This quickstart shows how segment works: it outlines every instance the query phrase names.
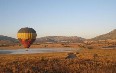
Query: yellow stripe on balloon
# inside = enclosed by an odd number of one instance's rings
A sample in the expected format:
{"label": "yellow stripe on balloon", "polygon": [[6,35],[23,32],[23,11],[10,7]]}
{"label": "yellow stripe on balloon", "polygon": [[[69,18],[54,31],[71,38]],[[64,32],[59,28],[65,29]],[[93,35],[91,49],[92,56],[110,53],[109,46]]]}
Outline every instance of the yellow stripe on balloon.
{"label": "yellow stripe on balloon", "polygon": [[17,36],[18,38],[23,39],[36,39],[37,34],[35,33],[18,33]]}

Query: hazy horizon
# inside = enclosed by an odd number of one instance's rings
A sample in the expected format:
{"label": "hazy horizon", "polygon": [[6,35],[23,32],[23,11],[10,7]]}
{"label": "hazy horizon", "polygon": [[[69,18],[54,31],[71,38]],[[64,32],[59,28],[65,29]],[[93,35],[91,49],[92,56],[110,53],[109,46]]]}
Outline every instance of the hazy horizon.
{"label": "hazy horizon", "polygon": [[35,29],[38,35],[37,37],[52,36],[78,36],[84,38],[88,38],[86,39],[92,38],[99,35],[107,33],[113,30],[114,29],[116,29],[116,1],[114,0],[80,0],[82,1],[78,0],[0,0],[0,35],[11,36],[9,37],[17,38],[17,33],[20,28],[26,27],[30,27]]}

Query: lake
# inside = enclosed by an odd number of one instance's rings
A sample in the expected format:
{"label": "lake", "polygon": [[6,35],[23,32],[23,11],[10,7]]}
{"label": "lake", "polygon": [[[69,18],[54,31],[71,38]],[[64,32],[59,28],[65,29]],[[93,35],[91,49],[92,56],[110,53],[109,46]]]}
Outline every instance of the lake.
{"label": "lake", "polygon": [[32,48],[34,49],[30,48],[28,49],[22,49],[8,50],[0,50],[0,54],[27,54],[40,53],[49,53],[62,52],[74,52],[75,50],[75,52],[79,50],[80,49],[68,48]]}

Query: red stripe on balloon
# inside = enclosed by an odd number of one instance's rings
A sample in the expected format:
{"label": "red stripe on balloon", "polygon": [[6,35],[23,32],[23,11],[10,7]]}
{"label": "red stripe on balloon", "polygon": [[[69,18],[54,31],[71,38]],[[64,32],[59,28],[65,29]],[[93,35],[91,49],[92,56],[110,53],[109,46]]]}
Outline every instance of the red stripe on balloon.
{"label": "red stripe on balloon", "polygon": [[20,44],[23,44],[24,48],[29,48],[31,45],[35,40],[36,39],[20,39],[18,40],[22,43]]}

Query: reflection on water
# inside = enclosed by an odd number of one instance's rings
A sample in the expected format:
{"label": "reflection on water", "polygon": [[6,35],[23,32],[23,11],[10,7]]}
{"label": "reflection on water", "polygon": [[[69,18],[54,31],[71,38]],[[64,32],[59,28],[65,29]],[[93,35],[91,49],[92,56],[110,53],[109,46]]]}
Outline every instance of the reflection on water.
{"label": "reflection on water", "polygon": [[26,54],[39,53],[48,53],[61,52],[68,52],[77,51],[77,49],[71,48],[39,48],[33,49],[29,48],[27,51],[27,49],[23,49],[9,50],[0,50],[0,54]]}
{"label": "reflection on water", "polygon": [[4,50],[2,50],[4,51],[0,51],[0,54],[9,54],[13,52]]}

